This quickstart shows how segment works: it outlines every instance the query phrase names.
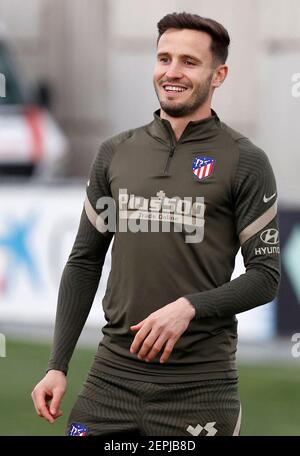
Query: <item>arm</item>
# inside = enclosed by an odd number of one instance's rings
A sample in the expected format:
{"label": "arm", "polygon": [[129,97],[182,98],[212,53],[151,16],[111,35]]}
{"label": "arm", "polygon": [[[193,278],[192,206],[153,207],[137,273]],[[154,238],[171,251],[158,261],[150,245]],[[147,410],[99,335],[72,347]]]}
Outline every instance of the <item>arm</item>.
{"label": "arm", "polygon": [[195,308],[196,312],[195,318],[216,317],[223,317],[232,316],[269,302],[275,298],[280,280],[280,262],[277,212],[277,194],[275,178],[267,156],[260,150],[256,148],[244,137],[240,142],[240,157],[232,188],[236,230],[240,241],[241,249],[247,271],[239,277],[215,289],[192,294],[185,296]]}
{"label": "arm", "polygon": [[108,179],[108,170],[112,154],[112,149],[106,141],[101,147],[92,165],[87,186],[85,203],[81,216],[78,232],[70,255],[63,272],[59,288],[53,347],[48,366],[48,370],[53,369],[62,370],[66,375],[69,361],[87,318],[97,290],[105,258],[113,233],[102,233],[97,230],[101,212],[97,207],[97,201],[102,197],[111,196]]}
{"label": "arm", "polygon": [[48,370],[53,369],[60,370],[67,374],[68,364],[91,308],[98,286],[106,253],[108,249],[111,238],[111,236],[105,236],[97,231],[88,218],[85,209],[83,209],[80,222],[79,228],[73,248],[63,272],[59,288],[53,347],[48,366]]}
{"label": "arm", "polygon": [[[59,409],[60,401],[67,387],[65,376],[68,370],[68,365],[92,305],[98,286],[105,258],[113,233],[102,233],[97,230],[97,217],[101,218],[100,211],[96,208],[97,200],[103,196],[110,196],[107,174],[111,151],[104,143],[94,161],[91,169],[85,204],[81,216],[78,232],[70,255],[63,272],[59,288],[55,327],[53,346],[46,375],[33,391],[32,396],[37,413],[52,423],[61,413]],[[51,400],[51,410],[47,403]]]}

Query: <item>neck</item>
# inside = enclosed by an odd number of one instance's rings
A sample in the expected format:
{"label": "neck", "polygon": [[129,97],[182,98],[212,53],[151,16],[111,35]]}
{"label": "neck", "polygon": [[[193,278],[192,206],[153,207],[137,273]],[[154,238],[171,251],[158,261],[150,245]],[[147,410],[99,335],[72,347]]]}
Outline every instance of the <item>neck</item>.
{"label": "neck", "polygon": [[160,117],[169,121],[171,125],[175,135],[175,136],[178,141],[183,132],[190,121],[198,121],[207,118],[211,116],[211,111],[210,104],[206,104],[202,106],[197,110],[193,113],[186,116],[180,117],[173,117],[169,115],[161,108],[160,111]]}

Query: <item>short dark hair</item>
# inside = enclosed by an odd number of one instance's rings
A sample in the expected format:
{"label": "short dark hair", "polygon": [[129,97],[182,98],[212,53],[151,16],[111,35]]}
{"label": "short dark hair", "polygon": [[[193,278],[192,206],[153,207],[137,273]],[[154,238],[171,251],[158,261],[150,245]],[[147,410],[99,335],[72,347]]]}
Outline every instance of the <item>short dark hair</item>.
{"label": "short dark hair", "polygon": [[228,49],[230,42],[230,38],[228,33],[224,26],[212,19],[202,17],[196,14],[192,14],[184,12],[180,13],[175,12],[165,15],[157,24],[159,35],[157,41],[157,45],[160,38],[164,32],[170,28],[185,29],[191,29],[206,32],[211,38],[211,47],[210,49],[213,56],[213,60],[217,63],[225,63],[228,56]]}

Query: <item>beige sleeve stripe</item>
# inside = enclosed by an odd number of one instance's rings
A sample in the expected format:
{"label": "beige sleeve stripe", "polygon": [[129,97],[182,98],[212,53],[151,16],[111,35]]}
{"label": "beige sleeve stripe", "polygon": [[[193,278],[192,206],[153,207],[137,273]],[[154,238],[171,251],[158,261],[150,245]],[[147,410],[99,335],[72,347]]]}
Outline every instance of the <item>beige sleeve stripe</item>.
{"label": "beige sleeve stripe", "polygon": [[239,436],[240,432],[241,423],[242,411],[241,405],[240,404],[240,408],[238,417],[235,428],[233,434],[233,436]]}
{"label": "beige sleeve stripe", "polygon": [[249,225],[240,233],[239,237],[241,246],[244,243],[249,239],[256,234],[272,221],[272,219],[276,216],[277,212],[277,199],[274,204],[263,214],[257,219]]}
{"label": "beige sleeve stripe", "polygon": [[97,228],[96,226],[96,222],[98,214],[97,213],[92,206],[87,196],[84,203],[84,205],[86,214],[89,220],[94,227]]}

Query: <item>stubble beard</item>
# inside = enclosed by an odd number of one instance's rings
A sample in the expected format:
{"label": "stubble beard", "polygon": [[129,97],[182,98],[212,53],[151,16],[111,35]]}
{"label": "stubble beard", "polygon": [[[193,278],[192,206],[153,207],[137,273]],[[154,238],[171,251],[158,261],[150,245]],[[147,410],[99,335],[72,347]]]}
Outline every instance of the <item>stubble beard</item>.
{"label": "stubble beard", "polygon": [[212,72],[202,84],[198,87],[198,91],[194,94],[193,99],[184,103],[184,104],[179,102],[177,105],[170,103],[161,101],[159,97],[157,88],[155,83],[154,86],[155,90],[162,110],[172,117],[182,117],[187,116],[192,114],[206,102],[208,98],[210,89],[211,81],[213,76]]}

